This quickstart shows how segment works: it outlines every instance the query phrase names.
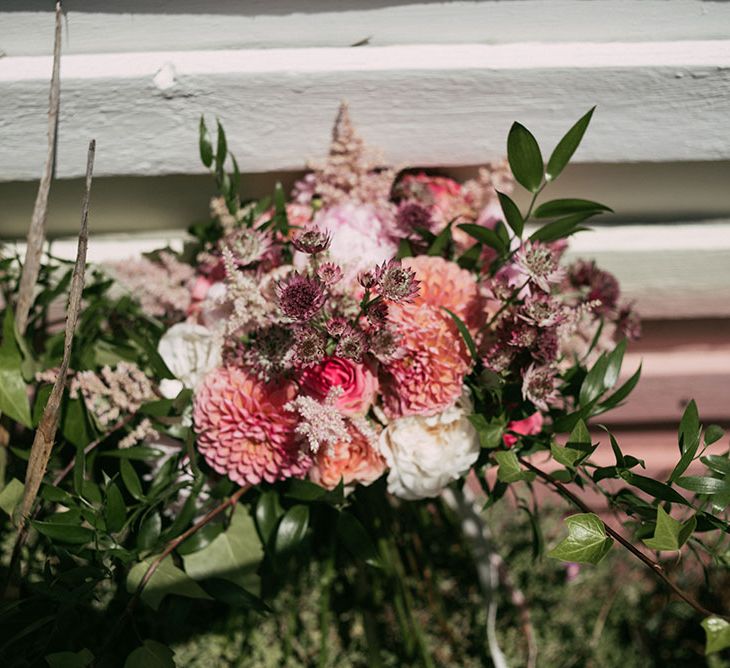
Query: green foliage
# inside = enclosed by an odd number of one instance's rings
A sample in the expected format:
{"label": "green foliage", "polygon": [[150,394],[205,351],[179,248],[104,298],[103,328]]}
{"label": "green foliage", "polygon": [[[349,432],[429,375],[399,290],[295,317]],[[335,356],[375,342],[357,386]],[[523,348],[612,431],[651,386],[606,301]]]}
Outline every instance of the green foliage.
{"label": "green foliage", "polygon": [[730,647],[730,623],[729,621],[713,616],[703,620],[702,625],[706,633],[706,643],[705,652],[707,655],[719,652]]}
{"label": "green foliage", "polygon": [[507,195],[498,191],[497,193],[504,216],[506,221],[517,237],[522,237],[524,226],[524,220],[515,202]]}
{"label": "green foliage", "polygon": [[547,181],[552,181],[561,173],[577,149],[583,137],[592,117],[595,107],[592,107],[587,113],[578,120],[562,138],[552,153],[548,161],[545,177]]}
{"label": "green foliage", "polygon": [[[197,599],[207,599],[211,598],[191,576],[181,569],[175,566],[171,556],[167,556],[161,562],[149,579],[141,593],[141,599],[154,610],[158,610],[163,599],[169,595],[176,595]],[[156,558],[150,557],[132,566],[127,576],[126,585],[128,593],[136,592],[145,574]]]}
{"label": "green foliage", "polygon": [[20,349],[16,337],[13,313],[11,307],[6,307],[3,320],[2,335],[2,342],[0,346],[0,414],[5,414],[27,427],[31,427],[31,419],[26,387],[21,370],[22,360]]}
{"label": "green foliage", "polygon": [[597,564],[603,559],[610,550],[613,544],[613,539],[606,534],[605,526],[598,516],[592,513],[581,513],[566,518],[565,523],[570,534],[548,553],[549,557],[569,562]]}
{"label": "green foliage", "polygon": [[499,466],[498,471],[498,481],[506,483],[511,483],[524,480],[530,481],[535,478],[535,473],[528,471],[524,471],[520,466],[517,456],[513,451],[498,451],[493,454]]}
{"label": "green foliage", "polygon": [[516,181],[532,193],[537,192],[541,186],[544,170],[543,159],[537,142],[533,135],[521,123],[515,122],[510,129],[507,141],[507,153],[510,166]]}
{"label": "green foliage", "polygon": [[652,538],[643,541],[649,548],[657,551],[668,550],[672,551],[679,550],[693,532],[696,527],[697,522],[694,516],[683,523],[673,518],[660,506],[657,509],[657,516],[654,534]]}
{"label": "green foliage", "polygon": [[134,650],[127,658],[123,668],[175,668],[174,654],[167,646],[154,640],[146,639],[141,647]]}

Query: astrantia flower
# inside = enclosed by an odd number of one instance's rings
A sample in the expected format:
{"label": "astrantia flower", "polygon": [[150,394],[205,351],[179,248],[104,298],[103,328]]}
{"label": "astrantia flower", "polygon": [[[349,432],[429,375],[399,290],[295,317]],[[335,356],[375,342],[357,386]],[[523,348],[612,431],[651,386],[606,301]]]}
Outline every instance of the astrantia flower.
{"label": "astrantia flower", "polygon": [[358,272],[357,276],[357,280],[360,285],[367,290],[374,288],[377,282],[376,275],[374,271],[369,269]]}
{"label": "astrantia flower", "polygon": [[367,348],[365,335],[360,331],[348,325],[341,335],[336,347],[336,355],[340,357],[349,359],[357,362],[361,361],[363,355]]}
{"label": "astrantia flower", "polygon": [[403,265],[400,260],[392,259],[388,262],[383,264],[376,269],[375,276],[376,284],[378,293],[385,299],[392,302],[412,302],[419,291],[419,283],[415,278],[415,272]]}
{"label": "astrantia flower", "polygon": [[356,363],[351,360],[337,357],[327,357],[319,363],[304,370],[299,378],[300,389],[305,394],[322,401],[327,397],[333,387],[339,387],[342,391],[336,399],[334,405],[343,415],[365,415],[374,401],[378,388],[378,382],[377,377],[369,365]]}
{"label": "astrantia flower", "polygon": [[237,267],[243,267],[260,260],[271,248],[271,236],[252,229],[244,228],[239,228],[224,238],[221,242],[222,246],[230,250],[233,259]]}
{"label": "astrantia flower", "polygon": [[296,416],[283,408],[296,395],[296,386],[292,383],[264,383],[241,369],[226,366],[207,375],[195,396],[193,415],[198,449],[212,468],[240,485],[256,484],[303,476],[311,464],[309,458],[301,452],[294,429],[297,423]]}
{"label": "astrantia flower", "polygon": [[279,282],[276,287],[276,293],[281,309],[286,316],[297,321],[307,321],[317,314],[324,304],[326,297],[323,284],[319,280],[296,273],[292,273],[285,279]]}
{"label": "astrantia flower", "polygon": [[398,497],[411,500],[435,497],[451,482],[460,478],[468,471],[478,458],[480,450],[479,438],[468,417],[472,409],[471,403],[467,396],[463,396],[460,401],[438,414],[429,417],[415,416],[405,417],[391,421],[381,435],[379,445],[390,471],[387,479],[388,491]]}
{"label": "astrantia flower", "polygon": [[526,298],[524,303],[518,313],[518,317],[539,327],[551,327],[562,323],[565,319],[565,313],[562,305],[550,296],[545,294],[540,293]]}
{"label": "astrantia flower", "polygon": [[299,251],[309,254],[316,254],[325,250],[330,246],[331,240],[331,236],[327,233],[322,231],[316,227],[312,227],[297,234],[291,241],[292,245]]}
{"label": "astrantia flower", "polygon": [[470,367],[470,356],[454,322],[448,314],[426,305],[396,304],[391,308],[391,320],[401,338],[402,356],[384,366],[383,383],[384,412],[391,418],[407,415],[431,415],[445,409],[461,395],[463,380]]}
{"label": "astrantia flower", "polygon": [[339,317],[335,317],[326,322],[325,326],[327,331],[331,336],[335,337],[339,337],[346,331],[349,326],[348,322],[345,318]]}
{"label": "astrantia flower", "polygon": [[430,210],[426,207],[416,202],[410,201],[406,201],[400,205],[396,213],[396,224],[400,231],[406,236],[410,236],[417,230],[430,230],[434,223]]}
{"label": "astrantia flower", "polygon": [[343,277],[342,269],[334,263],[330,262],[324,262],[317,269],[317,276],[325,286],[330,287],[338,283]]}
{"label": "astrantia flower", "polygon": [[283,373],[291,361],[291,350],[293,343],[293,337],[290,329],[279,325],[275,325],[270,327],[258,330],[254,334],[248,346],[240,342],[228,343],[224,356],[228,365],[246,366],[261,379],[267,381]]}
{"label": "astrantia flower", "polygon": [[384,364],[387,364],[403,357],[406,351],[400,346],[401,337],[392,327],[382,327],[370,335],[368,342],[369,352],[379,361]]}
{"label": "astrantia flower", "polygon": [[527,242],[515,255],[515,263],[533,283],[545,292],[550,292],[550,285],[561,281],[565,273],[559,264],[559,254],[547,245]]}
{"label": "astrantia flower", "polygon": [[314,458],[314,463],[309,472],[309,478],[314,482],[328,489],[334,489],[342,481],[343,485],[349,487],[355,484],[369,485],[380,477],[386,468],[385,461],[373,443],[355,427],[350,424],[349,429],[350,438],[339,442],[328,448],[320,448]]}
{"label": "astrantia flower", "polygon": [[370,302],[365,310],[365,314],[369,322],[376,327],[381,326],[387,322],[389,312],[387,303],[379,299],[377,299]]}
{"label": "astrantia flower", "polygon": [[571,265],[568,271],[571,285],[580,288],[587,288],[587,293],[584,300],[590,302],[597,301],[597,312],[604,313],[616,307],[620,296],[620,288],[617,279],[610,273],[600,269],[596,265],[595,261],[584,261],[580,260]]}
{"label": "astrantia flower", "polygon": [[549,404],[553,403],[558,400],[560,396],[556,388],[557,380],[556,371],[554,368],[546,366],[538,366],[533,363],[526,370],[523,377],[522,392],[523,398],[531,402],[539,409],[543,411],[549,411]]}
{"label": "astrantia flower", "polygon": [[294,332],[293,361],[296,366],[301,367],[307,367],[316,364],[322,360],[325,355],[326,342],[326,338],[321,332],[305,326],[296,328]]}
{"label": "astrantia flower", "polygon": [[164,379],[160,383],[160,392],[167,398],[175,398],[184,387],[195,389],[204,376],[221,363],[221,346],[220,339],[210,330],[203,326],[190,323],[177,323],[167,330],[160,340],[158,346],[158,352],[169,369],[178,380]]}
{"label": "astrantia flower", "polygon": [[477,283],[472,274],[455,263],[440,257],[422,256],[404,258],[403,265],[414,272],[419,284],[419,294],[413,299],[416,305],[427,304],[436,308],[446,308],[458,316],[472,331],[476,331],[486,321],[485,300],[480,296]]}

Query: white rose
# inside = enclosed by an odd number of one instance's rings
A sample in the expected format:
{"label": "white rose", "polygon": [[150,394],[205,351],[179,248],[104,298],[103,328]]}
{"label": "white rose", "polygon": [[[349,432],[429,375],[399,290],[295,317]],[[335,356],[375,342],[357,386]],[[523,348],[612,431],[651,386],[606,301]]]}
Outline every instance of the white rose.
{"label": "white rose", "polygon": [[379,443],[381,452],[390,468],[387,480],[388,492],[403,499],[412,500],[438,496],[447,485],[467,473],[478,457],[480,450],[478,434],[467,417],[471,412],[473,406],[466,393],[455,405],[434,416],[408,416],[391,421],[381,434]]}
{"label": "white rose", "polygon": [[191,323],[179,323],[171,327],[162,337],[158,346],[158,352],[177,380],[165,379],[160,382],[160,391],[165,398],[174,398],[184,388],[194,389],[206,374],[220,365],[221,361],[221,346],[219,338],[210,330],[204,326]]}

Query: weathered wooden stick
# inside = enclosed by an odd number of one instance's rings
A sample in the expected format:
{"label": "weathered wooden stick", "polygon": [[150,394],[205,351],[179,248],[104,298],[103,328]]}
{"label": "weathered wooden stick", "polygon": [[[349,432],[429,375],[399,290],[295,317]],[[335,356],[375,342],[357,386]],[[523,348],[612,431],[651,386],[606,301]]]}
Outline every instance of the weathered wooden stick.
{"label": "weathered wooden stick", "polygon": [[85,273],[88,236],[88,215],[95,149],[95,139],[89,143],[85,188],[82,205],[81,225],[78,241],[78,250],[70,288],[66,322],[63,359],[56,379],[35,435],[29,458],[26,474],[24,492],[20,508],[19,527],[24,526],[32,508],[45,473],[59,422],[62,397],[65,386],[72,348],[74,334],[80,312]]}
{"label": "weathered wooden stick", "polygon": [[46,229],[49,193],[55,165],[56,140],[60,103],[60,67],[62,20],[61,0],[57,0],[55,11],[55,30],[52,74],[49,98],[48,121],[48,146],[46,162],[39,186],[27,238],[27,248],[19,288],[15,319],[19,333],[23,335],[26,329],[40,268]]}

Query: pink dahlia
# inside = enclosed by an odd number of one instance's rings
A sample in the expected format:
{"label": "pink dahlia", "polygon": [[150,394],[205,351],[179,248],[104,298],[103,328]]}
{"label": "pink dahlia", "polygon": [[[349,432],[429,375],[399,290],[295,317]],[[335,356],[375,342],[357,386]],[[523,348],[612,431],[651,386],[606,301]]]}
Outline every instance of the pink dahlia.
{"label": "pink dahlia", "polygon": [[309,476],[312,481],[328,489],[333,489],[342,481],[345,486],[356,484],[369,485],[380,477],[387,466],[383,458],[367,437],[351,425],[349,429],[350,441],[343,440],[329,448],[321,447],[315,456],[313,465],[309,472]]}
{"label": "pink dahlia", "polygon": [[454,263],[443,258],[422,255],[403,259],[403,265],[415,272],[416,279],[420,282],[419,291],[414,300],[415,305],[427,304],[437,309],[445,308],[456,314],[474,332],[484,324],[486,318],[485,301],[481,298],[476,280],[471,273]]}
{"label": "pink dahlia", "polygon": [[351,416],[364,415],[368,412],[375,398],[378,388],[378,380],[369,365],[356,363],[348,359],[337,357],[327,357],[318,364],[304,370],[300,377],[300,387],[303,393],[322,401],[326,399],[333,387],[340,387],[342,392],[335,401],[335,405],[342,414]]}
{"label": "pink dahlia", "polygon": [[394,418],[410,415],[433,415],[450,406],[462,393],[463,380],[470,367],[470,355],[450,315],[438,309],[424,304],[398,304],[391,307],[390,318],[400,338],[399,342],[400,354],[398,358],[385,365],[382,381],[384,407],[387,417]]}
{"label": "pink dahlia", "polygon": [[198,449],[212,468],[240,485],[253,484],[303,476],[311,463],[300,450],[294,429],[297,421],[296,415],[286,411],[284,406],[297,395],[294,383],[266,383],[238,368],[225,366],[207,375],[196,394],[193,413]]}

